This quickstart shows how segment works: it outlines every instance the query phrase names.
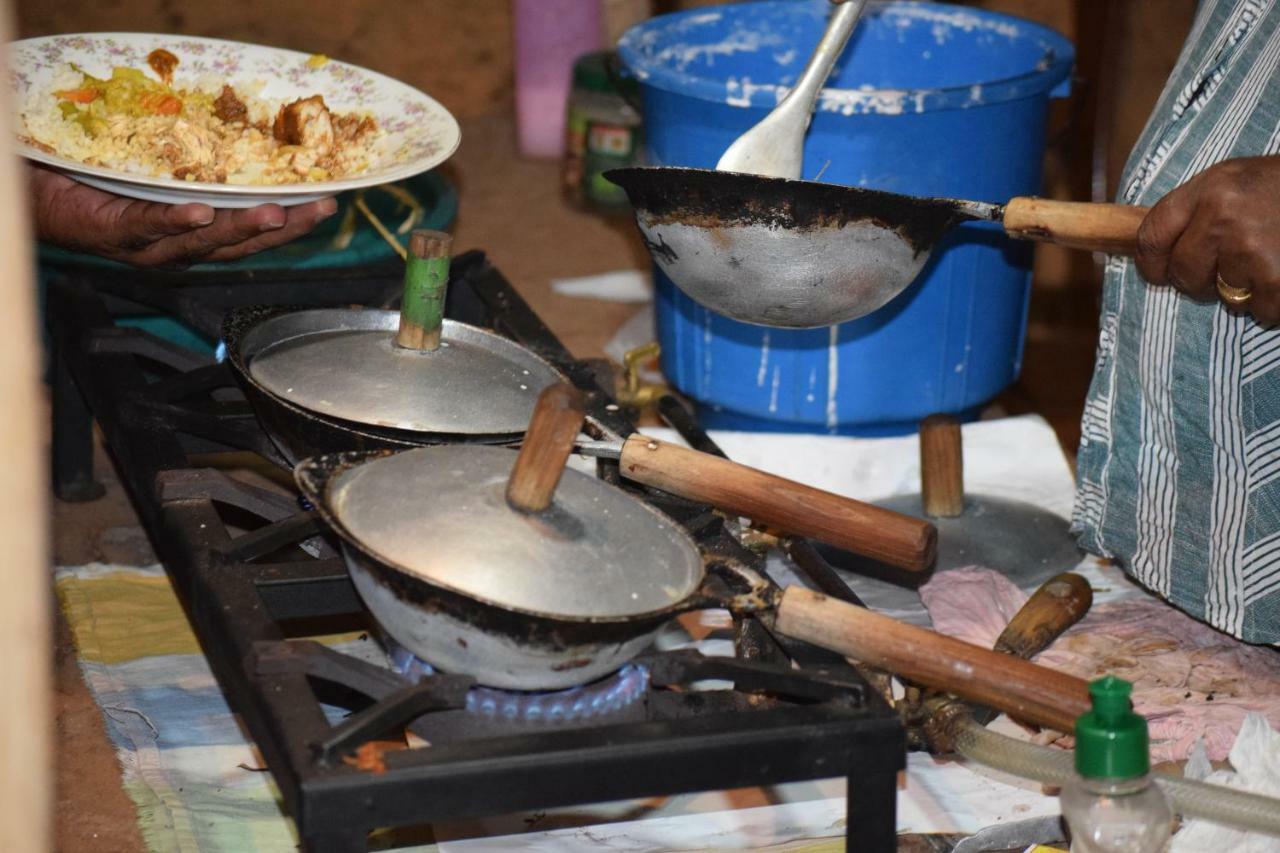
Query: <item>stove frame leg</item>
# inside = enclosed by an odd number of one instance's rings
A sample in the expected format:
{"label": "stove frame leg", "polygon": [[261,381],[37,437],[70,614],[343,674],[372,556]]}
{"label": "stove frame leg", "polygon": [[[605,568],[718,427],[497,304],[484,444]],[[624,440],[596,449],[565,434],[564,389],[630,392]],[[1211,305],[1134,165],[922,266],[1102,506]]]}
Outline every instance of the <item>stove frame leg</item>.
{"label": "stove frame leg", "polygon": [[105,495],[105,487],[94,478],[94,444],[92,415],[63,358],[55,353],[53,357],[52,396],[52,440],[51,455],[53,486],[56,496],[63,501],[75,503],[93,501]]}
{"label": "stove frame leg", "polygon": [[330,827],[320,831],[314,830],[304,838],[301,848],[304,853],[365,853],[368,849],[368,829],[356,826],[344,826],[342,827]]}
{"label": "stove frame leg", "polygon": [[846,851],[885,851],[891,853],[897,849],[896,815],[897,772],[869,774],[855,770],[847,778]]}

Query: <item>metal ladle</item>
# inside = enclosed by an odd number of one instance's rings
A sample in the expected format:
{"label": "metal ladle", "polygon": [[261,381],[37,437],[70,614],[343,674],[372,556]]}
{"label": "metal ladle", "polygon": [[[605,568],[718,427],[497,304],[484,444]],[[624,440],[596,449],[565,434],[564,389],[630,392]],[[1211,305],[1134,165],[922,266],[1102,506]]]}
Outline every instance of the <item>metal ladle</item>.
{"label": "metal ladle", "polygon": [[854,29],[867,0],[830,0],[836,7],[824,33],[799,79],[779,104],[762,120],[735,140],[723,154],[716,167],[718,171],[745,173],[784,179],[800,179],[802,170],[804,140],[817,98]]}

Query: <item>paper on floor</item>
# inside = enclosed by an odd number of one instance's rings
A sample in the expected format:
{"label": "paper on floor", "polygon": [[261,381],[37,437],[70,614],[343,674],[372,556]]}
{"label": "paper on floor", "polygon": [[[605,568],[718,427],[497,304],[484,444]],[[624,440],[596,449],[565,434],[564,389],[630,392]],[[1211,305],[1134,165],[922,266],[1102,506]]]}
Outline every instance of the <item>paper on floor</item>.
{"label": "paper on floor", "polygon": [[637,270],[620,270],[600,274],[571,278],[553,279],[551,283],[553,292],[568,296],[593,298],[608,301],[641,303],[650,301],[652,297],[652,286],[649,272]]}
{"label": "paper on floor", "polygon": [[[1280,736],[1260,714],[1251,714],[1244,720],[1229,757],[1233,770],[1212,771],[1204,746],[1193,752],[1185,771],[1188,777],[1272,796],[1280,796]],[[1230,851],[1234,853],[1275,853],[1280,850],[1280,839],[1230,828],[1201,819],[1191,819],[1177,832],[1171,842],[1170,853],[1200,853],[1204,851]]]}

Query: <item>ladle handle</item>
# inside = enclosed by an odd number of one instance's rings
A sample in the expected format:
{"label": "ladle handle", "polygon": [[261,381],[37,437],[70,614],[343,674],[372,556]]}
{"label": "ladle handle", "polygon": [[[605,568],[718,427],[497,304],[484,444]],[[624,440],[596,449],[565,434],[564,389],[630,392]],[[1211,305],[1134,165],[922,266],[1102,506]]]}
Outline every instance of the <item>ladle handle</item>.
{"label": "ladle handle", "polygon": [[1138,229],[1150,208],[1129,205],[1056,201],[1029,197],[1015,197],[1006,204],[1003,219],[1005,231],[1013,237],[1051,243],[1073,248],[1129,256],[1135,254]]}
{"label": "ladle handle", "polygon": [[411,232],[406,263],[400,319],[396,343],[403,348],[433,351],[439,348],[450,264],[451,235],[444,232],[422,229]]}
{"label": "ladle handle", "polygon": [[558,383],[548,387],[540,395],[507,485],[506,499],[513,508],[528,513],[541,512],[549,507],[584,419],[585,405],[581,392],[568,384]]}
{"label": "ladle handle", "polygon": [[1072,732],[1076,718],[1091,707],[1086,681],[1000,652],[983,648],[855,606],[794,585],[783,590],[773,626],[780,634],[822,647],[912,681],[949,692],[967,700],[1008,713],[1017,719],[1065,732]]}
{"label": "ladle handle", "polygon": [[634,434],[623,445],[619,462],[623,477],[778,527],[788,533],[809,537],[909,571],[923,571],[933,564],[936,550],[936,529],[931,523],[788,480],[723,458]]}
{"label": "ladle handle", "polygon": [[929,517],[958,517],[964,511],[964,492],[962,438],[960,423],[953,417],[944,413],[926,417],[919,426],[922,510]]}
{"label": "ladle handle", "polygon": [[833,16],[801,75],[780,106],[803,114],[805,126],[809,123],[818,97],[828,78],[836,61],[843,52],[861,16],[866,0],[833,0]]}

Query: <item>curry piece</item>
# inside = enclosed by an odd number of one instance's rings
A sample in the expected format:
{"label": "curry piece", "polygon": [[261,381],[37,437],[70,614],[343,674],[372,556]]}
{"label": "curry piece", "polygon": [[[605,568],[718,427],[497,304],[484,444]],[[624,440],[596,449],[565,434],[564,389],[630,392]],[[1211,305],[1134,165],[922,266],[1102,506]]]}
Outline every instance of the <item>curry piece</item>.
{"label": "curry piece", "polygon": [[236,94],[231,86],[224,84],[220,94],[213,104],[215,117],[226,123],[248,123],[248,110],[246,105]]}
{"label": "curry piece", "polygon": [[167,87],[172,84],[173,73],[179,63],[178,58],[172,53],[162,48],[157,48],[147,55],[147,62]]}

